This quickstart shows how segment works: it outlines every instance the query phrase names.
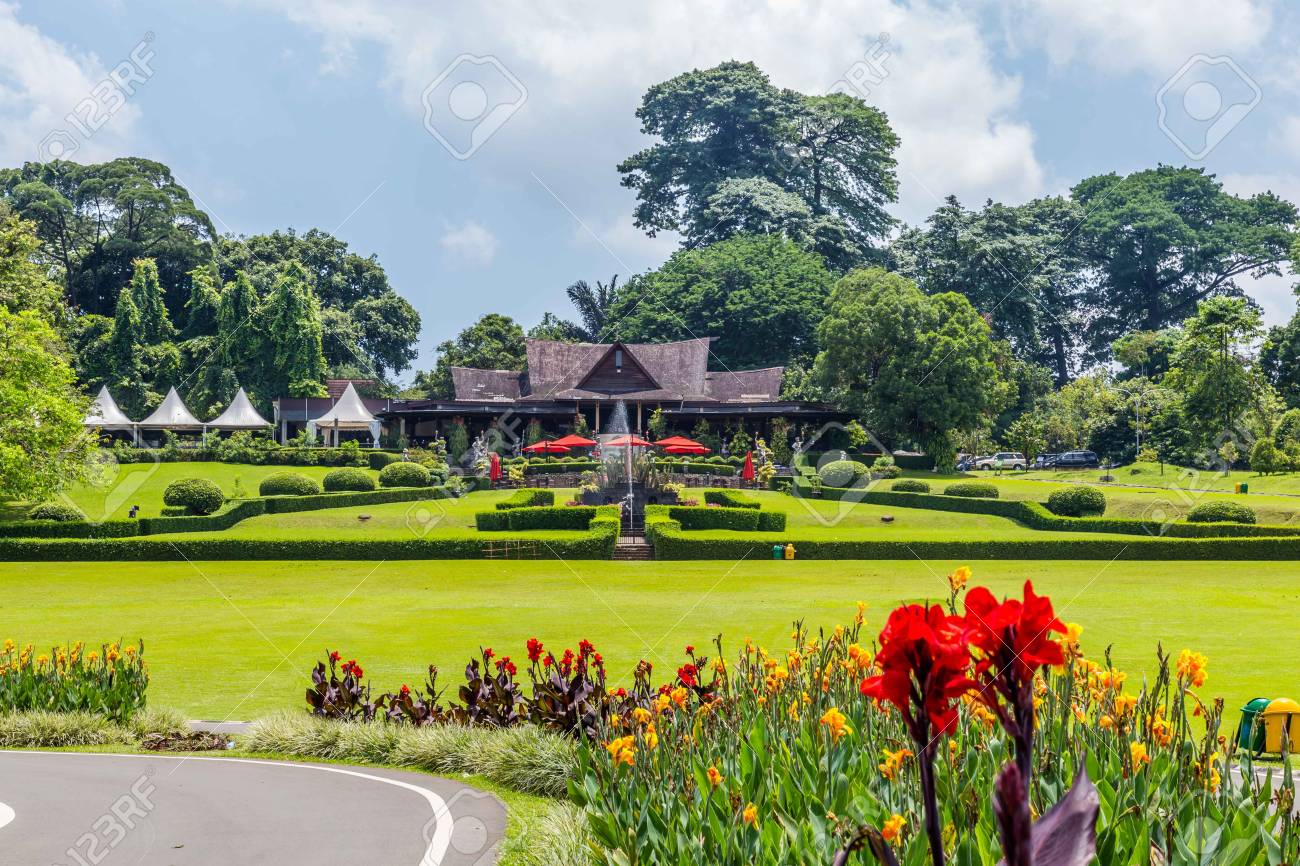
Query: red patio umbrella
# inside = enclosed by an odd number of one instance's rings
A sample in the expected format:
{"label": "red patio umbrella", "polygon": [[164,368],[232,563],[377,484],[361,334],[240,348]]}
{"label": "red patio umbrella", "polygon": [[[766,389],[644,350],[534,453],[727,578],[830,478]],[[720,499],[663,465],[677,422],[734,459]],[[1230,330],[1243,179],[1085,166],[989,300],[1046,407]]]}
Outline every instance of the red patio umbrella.
{"label": "red patio umbrella", "polygon": [[753,481],[755,477],[752,452],[747,452],[741,474],[742,479],[748,481]]}
{"label": "red patio umbrella", "polygon": [[605,445],[613,447],[649,447],[654,444],[634,435],[625,435],[606,442]]}
{"label": "red patio umbrella", "polygon": [[490,452],[489,457],[489,477],[490,481],[495,483],[501,479],[502,473],[500,456],[495,452]]}
{"label": "red patio umbrella", "polygon": [[675,435],[658,440],[654,444],[657,446],[662,446],[666,448],[673,447],[695,447],[700,448],[705,447],[701,443],[679,435]]}
{"label": "red patio umbrella", "polygon": [[536,454],[562,454],[567,453],[572,449],[562,445],[558,445],[552,441],[540,441],[522,449],[523,453]]}
{"label": "red patio umbrella", "polygon": [[[702,445],[677,445],[675,444],[664,447],[665,453],[672,455],[703,455],[709,453],[709,449]],[[662,444],[657,442],[656,445]]]}
{"label": "red patio umbrella", "polygon": [[591,447],[597,444],[595,440],[590,439],[574,434],[569,434],[553,441],[551,445],[571,448],[586,447]]}

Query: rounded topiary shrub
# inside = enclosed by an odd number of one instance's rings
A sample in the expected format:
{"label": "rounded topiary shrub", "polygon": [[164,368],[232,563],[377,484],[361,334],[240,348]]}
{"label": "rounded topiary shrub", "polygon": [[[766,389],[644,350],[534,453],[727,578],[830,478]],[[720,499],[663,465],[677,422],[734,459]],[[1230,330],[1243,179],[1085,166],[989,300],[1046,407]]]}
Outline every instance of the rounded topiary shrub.
{"label": "rounded topiary shrub", "polygon": [[948,485],[943,491],[944,495],[971,498],[990,498],[995,499],[999,497],[998,487],[990,483],[974,481],[967,481]]}
{"label": "rounded topiary shrub", "polygon": [[47,502],[36,505],[28,511],[27,517],[32,520],[46,520],[64,522],[85,521],[85,515],[80,509],[69,504],[56,502]]}
{"label": "rounded topiary shrub", "polygon": [[894,481],[890,487],[890,490],[898,492],[921,493],[929,493],[931,489],[928,483],[918,479],[906,478]]}
{"label": "rounded topiary shrub", "polygon": [[1084,485],[1080,485],[1054,491],[1047,500],[1047,509],[1058,516],[1076,517],[1099,516],[1105,514],[1106,504],[1105,495],[1099,488]]}
{"label": "rounded topiary shrub", "polygon": [[384,487],[416,487],[429,486],[431,482],[430,471],[418,463],[406,462],[396,462],[386,466],[379,472],[379,484]]}
{"label": "rounded topiary shrub", "polygon": [[329,472],[323,479],[324,490],[328,492],[341,492],[346,491],[355,492],[374,491],[377,486],[375,479],[365,471],[358,468],[341,468]]}
{"label": "rounded topiary shrub", "polygon": [[224,495],[219,487],[213,482],[206,479],[192,478],[178,480],[168,485],[164,492],[164,503],[169,506],[186,508],[190,513],[201,515],[211,514],[219,509],[224,502]]}
{"label": "rounded topiary shrub", "polygon": [[834,460],[823,465],[817,470],[823,484],[828,487],[839,488],[847,488],[858,486],[869,477],[869,471],[866,465],[857,461],[845,460]]}
{"label": "rounded topiary shrub", "polygon": [[1253,509],[1247,506],[1237,503],[1222,501],[1213,501],[1199,504],[1191,510],[1185,519],[1190,522],[1228,522],[1248,524],[1254,524],[1256,520],[1256,515]]}
{"label": "rounded topiary shrub", "polygon": [[322,485],[314,479],[300,473],[288,472],[282,472],[268,476],[262,480],[259,486],[259,495],[264,496],[299,495],[316,495],[322,493]]}

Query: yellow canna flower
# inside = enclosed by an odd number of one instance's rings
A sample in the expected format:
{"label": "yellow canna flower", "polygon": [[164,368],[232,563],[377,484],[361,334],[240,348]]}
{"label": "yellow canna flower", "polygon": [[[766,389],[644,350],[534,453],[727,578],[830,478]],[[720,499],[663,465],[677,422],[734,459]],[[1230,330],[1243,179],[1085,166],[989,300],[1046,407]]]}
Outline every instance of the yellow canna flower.
{"label": "yellow canna flower", "polygon": [[723,775],[719,772],[715,766],[711,766],[706,770],[706,775],[710,784],[711,788],[716,789],[724,779]]}
{"label": "yellow canna flower", "polygon": [[1202,654],[1185,649],[1180,653],[1175,670],[1180,680],[1186,680],[1190,685],[1198,688],[1203,685],[1208,676],[1207,670],[1208,658]]}
{"label": "yellow canna flower", "polygon": [[1150,763],[1146,748],[1142,743],[1136,742],[1131,742],[1130,747],[1131,760],[1135,770],[1139,769],[1142,765]]}
{"label": "yellow canna flower", "polygon": [[900,815],[894,813],[885,823],[881,830],[881,835],[884,840],[888,842],[894,842],[901,834],[906,825],[905,819]]}
{"label": "yellow canna flower", "polygon": [[757,821],[758,811],[754,803],[750,802],[743,811],[742,816],[743,822],[747,825],[757,827]]}
{"label": "yellow canna flower", "polygon": [[967,566],[961,566],[948,575],[947,579],[951,590],[954,593],[959,592],[965,588],[972,574],[972,570]]}

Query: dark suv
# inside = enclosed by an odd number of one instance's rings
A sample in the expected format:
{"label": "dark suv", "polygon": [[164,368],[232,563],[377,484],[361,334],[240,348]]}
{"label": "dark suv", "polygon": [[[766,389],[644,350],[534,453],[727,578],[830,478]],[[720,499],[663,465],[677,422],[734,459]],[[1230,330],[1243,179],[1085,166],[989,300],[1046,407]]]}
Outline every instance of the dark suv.
{"label": "dark suv", "polygon": [[1099,468],[1099,459],[1095,452],[1083,450],[1062,453],[1054,461],[1053,468],[1064,469],[1092,469]]}

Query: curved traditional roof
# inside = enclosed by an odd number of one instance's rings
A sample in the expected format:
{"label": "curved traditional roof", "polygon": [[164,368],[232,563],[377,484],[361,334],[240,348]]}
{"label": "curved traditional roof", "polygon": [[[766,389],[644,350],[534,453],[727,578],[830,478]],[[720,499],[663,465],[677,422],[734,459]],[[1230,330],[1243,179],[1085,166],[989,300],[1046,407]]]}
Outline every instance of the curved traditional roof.
{"label": "curved traditional roof", "polygon": [[212,420],[206,423],[206,426],[221,429],[255,429],[270,426],[270,422],[258,413],[247,396],[244,389],[240,387],[230,405],[222,413]]}
{"label": "curved traditional roof", "polygon": [[349,383],[342,396],[325,414],[313,420],[317,427],[368,427],[376,418],[365,406],[353,385]]}
{"label": "curved traditional roof", "polygon": [[154,428],[173,429],[201,428],[203,424],[188,410],[174,387],[171,387],[162,404],[147,417],[139,422],[137,426]]}
{"label": "curved traditional roof", "polygon": [[119,428],[129,428],[134,424],[118,406],[105,384],[100,390],[93,401],[83,422],[85,426],[104,429]]}

